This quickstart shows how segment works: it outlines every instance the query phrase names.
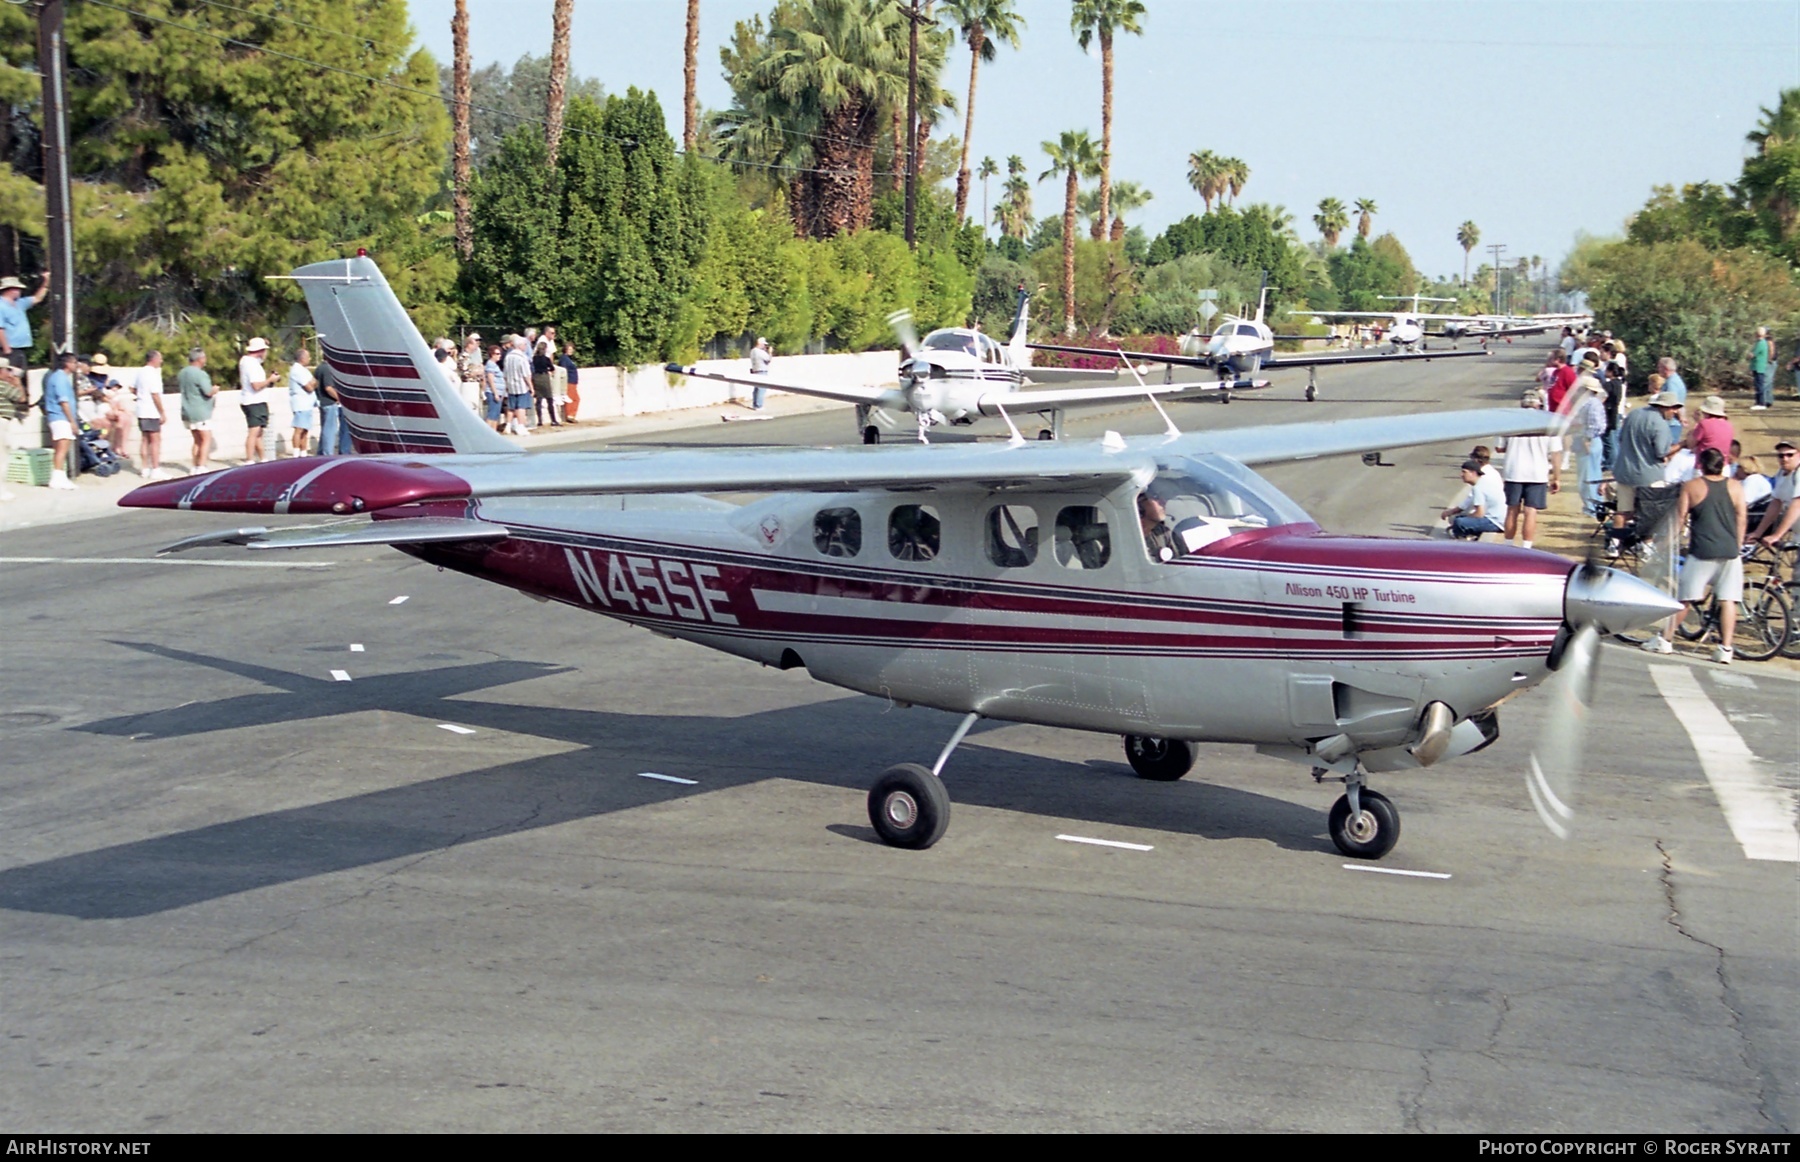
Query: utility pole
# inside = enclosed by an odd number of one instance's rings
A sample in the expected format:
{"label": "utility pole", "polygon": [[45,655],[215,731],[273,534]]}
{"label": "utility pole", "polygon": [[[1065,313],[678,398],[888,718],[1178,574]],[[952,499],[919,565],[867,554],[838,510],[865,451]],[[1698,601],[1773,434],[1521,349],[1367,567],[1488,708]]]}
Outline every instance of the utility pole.
{"label": "utility pole", "polygon": [[905,186],[905,214],[904,237],[909,247],[916,247],[917,128],[918,46],[919,24],[922,17],[918,0],[914,0],[906,10],[909,21],[908,103],[907,116]]}
{"label": "utility pole", "polygon": [[1501,291],[1502,264],[1504,253],[1507,248],[1505,244],[1491,244],[1485,248],[1491,253],[1495,280],[1491,300],[1491,306],[1494,313],[1499,314],[1503,313],[1501,305],[1502,300]]}
{"label": "utility pole", "polygon": [[39,0],[38,64],[41,77],[44,114],[43,158],[50,304],[49,315],[53,351],[61,353],[75,349],[74,283],[66,87],[65,0]]}

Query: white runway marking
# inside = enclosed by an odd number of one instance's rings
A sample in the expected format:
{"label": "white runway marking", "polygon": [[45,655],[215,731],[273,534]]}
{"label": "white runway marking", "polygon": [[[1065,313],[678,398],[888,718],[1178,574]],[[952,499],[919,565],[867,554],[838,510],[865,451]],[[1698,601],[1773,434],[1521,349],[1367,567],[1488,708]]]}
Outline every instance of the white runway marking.
{"label": "white runway marking", "polygon": [[349,648],[351,652],[365,652],[363,643],[352,643]]}
{"label": "white runway marking", "polygon": [[398,605],[404,603],[408,600],[408,595],[401,595],[392,599],[388,604],[393,605]]}
{"label": "white runway marking", "polygon": [[1064,834],[1059,834],[1055,838],[1059,840],[1083,844],[1137,851],[1153,851],[1153,846],[1090,837],[1086,837]]}
{"label": "white runway marking", "polygon": [[1451,873],[1441,873],[1413,870],[1382,867],[1365,864],[1343,864],[1343,869],[1352,871],[1377,873],[1410,877],[1447,880],[1452,878]]}
{"label": "white runway marking", "polygon": [[439,728],[461,735],[471,735],[477,732],[473,729],[458,725],[445,723],[440,723]]}
{"label": "white runway marking", "polygon": [[684,785],[697,785],[697,780],[690,779],[652,772],[639,772],[638,777],[669,782]]}
{"label": "white runway marking", "polygon": [[309,568],[313,569],[334,567],[335,562],[228,561],[206,560],[166,557],[140,558],[79,557],[0,557],[0,564],[64,563],[69,564],[142,564],[234,568]]}
{"label": "white runway marking", "polygon": [[352,680],[350,676],[346,671],[339,669],[333,669],[330,672],[332,678],[337,681],[347,682]]}
{"label": "white runway marking", "polygon": [[1719,685],[1751,689],[1758,689],[1755,680],[1748,675],[1729,670],[1716,669],[1709,671],[1714,682]]}
{"label": "white runway marking", "polygon": [[1800,833],[1795,830],[1795,797],[1774,783],[1765,764],[1761,763],[1718,708],[1707,698],[1689,668],[1653,665],[1648,668],[1655,684],[1687,732],[1732,831],[1748,859],[1800,862]]}

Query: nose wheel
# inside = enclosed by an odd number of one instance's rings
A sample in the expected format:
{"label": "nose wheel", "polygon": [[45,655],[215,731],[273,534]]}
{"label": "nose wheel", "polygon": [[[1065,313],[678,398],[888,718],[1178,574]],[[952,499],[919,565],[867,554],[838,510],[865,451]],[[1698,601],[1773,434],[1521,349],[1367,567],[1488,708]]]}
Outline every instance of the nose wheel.
{"label": "nose wheel", "polygon": [[1334,843],[1343,854],[1353,858],[1373,860],[1383,858],[1395,845],[1399,837],[1400,823],[1397,810],[1386,796],[1365,788],[1358,795],[1359,802],[1353,806],[1350,793],[1340,797],[1332,807],[1328,819],[1329,833]]}
{"label": "nose wheel", "polygon": [[1128,761],[1136,773],[1143,778],[1156,781],[1175,781],[1180,779],[1194,766],[1197,750],[1191,742],[1143,736],[1125,736],[1124,746]]}

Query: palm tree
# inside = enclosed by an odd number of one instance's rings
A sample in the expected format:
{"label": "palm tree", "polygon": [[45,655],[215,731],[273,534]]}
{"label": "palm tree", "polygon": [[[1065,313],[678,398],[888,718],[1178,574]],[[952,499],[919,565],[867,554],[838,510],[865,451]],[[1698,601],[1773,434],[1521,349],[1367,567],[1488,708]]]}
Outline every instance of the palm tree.
{"label": "palm tree", "polygon": [[471,161],[470,157],[471,87],[471,69],[469,49],[469,22],[466,0],[456,0],[451,25],[453,44],[453,197],[455,244],[460,255],[466,260],[472,255],[473,237],[470,192]]}
{"label": "palm tree", "polygon": [[1237,158],[1224,158],[1221,163],[1221,172],[1222,190],[1227,187],[1233,203],[1250,176],[1250,169],[1246,162]]}
{"label": "palm tree", "polygon": [[546,136],[548,167],[555,169],[562,134],[569,58],[569,42],[573,0],[555,0],[553,11],[553,24],[546,112]]}
{"label": "palm tree", "polygon": [[1086,51],[1096,35],[1101,47],[1103,77],[1102,138],[1099,159],[1101,222],[1110,217],[1113,99],[1113,77],[1114,73],[1113,40],[1115,31],[1142,35],[1142,21],[1147,12],[1141,0],[1072,0],[1071,27],[1082,50]]}
{"label": "palm tree", "polygon": [[1211,212],[1213,199],[1221,194],[1223,185],[1224,159],[1210,150],[1202,150],[1190,154],[1188,176],[1190,186],[1203,197],[1207,213]]}
{"label": "palm tree", "polygon": [[1372,220],[1378,209],[1376,201],[1371,198],[1356,199],[1354,207],[1359,216],[1358,225],[1358,235],[1367,241],[1372,229]]}
{"label": "palm tree", "polygon": [[1058,142],[1042,142],[1042,148],[1051,160],[1051,167],[1038,177],[1040,182],[1060,174],[1065,177],[1065,206],[1063,220],[1063,296],[1065,335],[1073,335],[1075,326],[1074,283],[1074,246],[1079,182],[1083,178],[1101,174],[1101,158],[1085,130],[1063,131]]}
{"label": "palm tree", "polygon": [[[766,107],[757,114],[778,125],[807,127],[805,166],[791,180],[790,209],[799,233],[819,239],[868,227],[872,218],[874,152],[883,110],[904,107],[906,96],[906,16],[887,0],[812,0],[785,10],[793,15],[770,28],[767,51],[750,67],[748,81]],[[925,81],[925,42],[921,40],[921,83]],[[904,165],[904,146],[894,157]]]}
{"label": "palm tree", "polygon": [[1109,235],[1111,242],[1123,241],[1126,231],[1124,215],[1140,209],[1153,199],[1153,194],[1135,182],[1122,181],[1112,189],[1112,207],[1115,215],[1112,222]]}
{"label": "palm tree", "polygon": [[984,61],[991,63],[996,59],[997,44],[1003,42],[1016,49],[1020,46],[1020,34],[1026,23],[1013,9],[1013,0],[944,0],[944,17],[950,25],[961,33],[971,52],[971,60],[968,93],[965,108],[965,125],[955,193],[955,212],[959,222],[965,220],[970,181],[969,160],[979,65]]}
{"label": "palm tree", "polygon": [[1349,214],[1342,202],[1334,197],[1326,197],[1318,205],[1318,212],[1313,219],[1315,225],[1323,235],[1327,248],[1335,248],[1339,236],[1349,223]]}
{"label": "palm tree", "polygon": [[696,86],[699,37],[699,0],[688,0],[686,31],[684,50],[684,150],[692,152],[695,148],[698,130],[698,110]]}
{"label": "palm tree", "polygon": [[982,225],[984,240],[987,236],[987,227],[989,219],[989,179],[999,173],[998,165],[991,156],[984,156],[977,171],[977,176],[983,181],[984,205],[982,220]]}
{"label": "palm tree", "polygon": [[1466,220],[1458,229],[1456,233],[1456,240],[1465,252],[1465,265],[1463,279],[1464,284],[1468,284],[1468,264],[1470,252],[1478,245],[1480,238],[1480,230],[1472,220]]}
{"label": "palm tree", "polygon": [[1024,240],[1029,232],[1033,221],[1031,183],[1028,178],[1026,166],[1020,155],[1011,155],[1007,162],[1008,179],[1003,188],[1003,200],[995,215],[1004,236]]}

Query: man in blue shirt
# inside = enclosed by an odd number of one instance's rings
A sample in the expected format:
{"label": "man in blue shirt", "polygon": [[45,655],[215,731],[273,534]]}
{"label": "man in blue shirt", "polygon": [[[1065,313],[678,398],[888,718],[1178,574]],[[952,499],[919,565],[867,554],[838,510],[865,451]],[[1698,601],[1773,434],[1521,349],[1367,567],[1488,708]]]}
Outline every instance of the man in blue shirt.
{"label": "man in blue shirt", "polygon": [[43,276],[36,293],[30,297],[23,297],[25,283],[15,277],[0,278],[0,357],[24,373],[33,340],[26,312],[40,301],[48,289],[48,273]]}
{"label": "man in blue shirt", "polygon": [[54,369],[45,377],[42,403],[53,444],[53,470],[50,482],[50,488],[65,490],[76,488],[65,469],[78,426],[77,405],[74,377],[77,356],[69,351],[56,356]]}

